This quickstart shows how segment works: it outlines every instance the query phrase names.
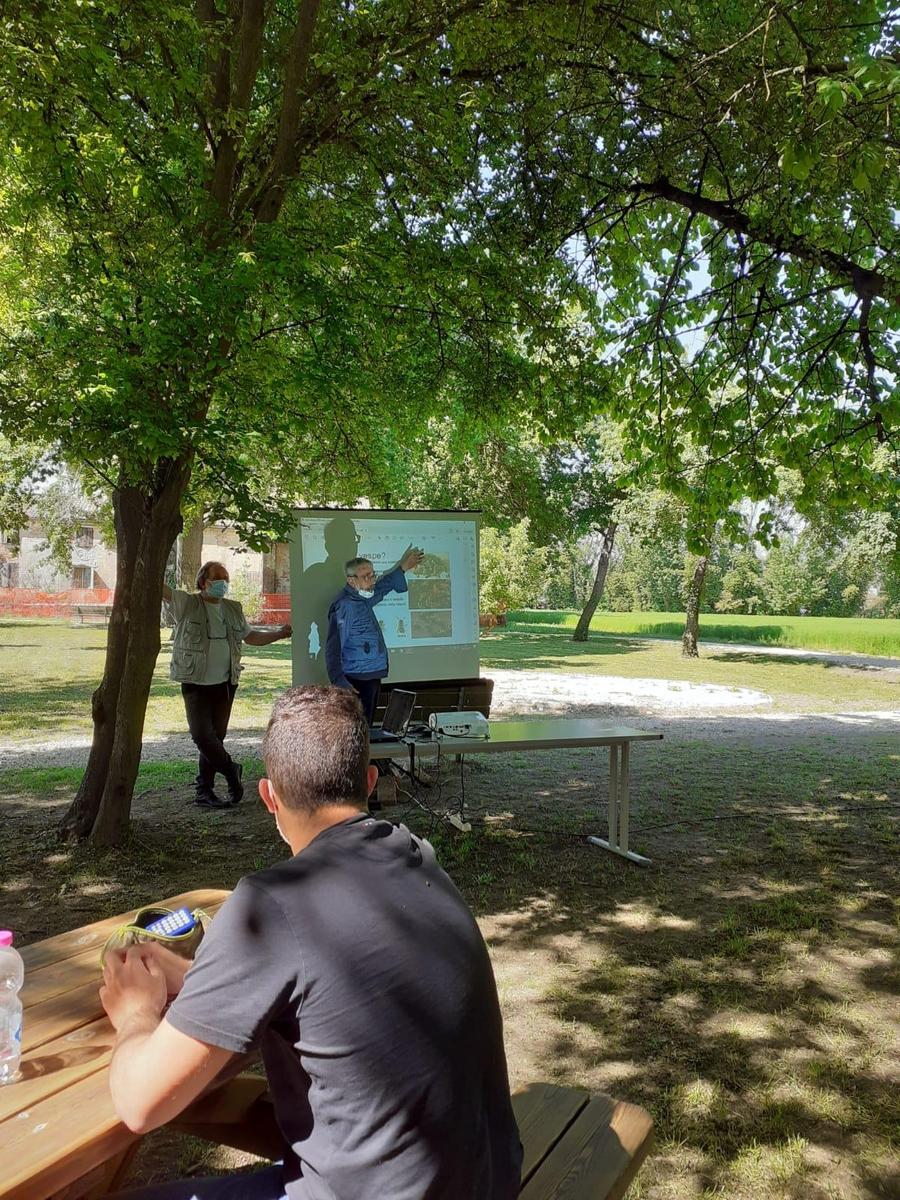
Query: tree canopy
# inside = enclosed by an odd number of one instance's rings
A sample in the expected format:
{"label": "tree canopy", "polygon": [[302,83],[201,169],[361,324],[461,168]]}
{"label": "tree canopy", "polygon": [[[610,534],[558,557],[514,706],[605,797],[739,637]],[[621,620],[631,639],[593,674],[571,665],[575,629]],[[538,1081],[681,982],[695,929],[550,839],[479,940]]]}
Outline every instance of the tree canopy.
{"label": "tree canopy", "polygon": [[[651,459],[677,491],[697,492],[682,470],[685,438],[702,447],[711,467],[727,458],[730,470],[709,481],[709,508],[726,509],[732,480],[754,495],[772,492],[777,465],[801,466],[810,496],[828,476],[834,503],[863,504],[873,490],[896,490],[898,395],[896,376],[900,290],[896,219],[900,177],[895,112],[900,76],[897,11],[888,4],[734,4],[590,5],[576,33],[559,5],[556,20],[527,42],[499,28],[493,52],[499,67],[480,83],[504,117],[515,110],[520,156],[497,174],[498,203],[517,197],[522,239],[555,237],[557,252],[594,301],[585,314],[601,360],[614,366],[613,412],[623,420],[636,462]],[[871,469],[872,449],[892,445],[891,476]]]}
{"label": "tree canopy", "polygon": [[[828,478],[833,504],[896,506],[898,269],[896,96],[900,79],[897,14],[885,1],[766,4],[577,0],[393,0],[349,4],[341,0],[64,0],[4,9],[0,51],[0,421],[6,437],[54,445],[111,490],[120,558],[107,670],[94,704],[95,744],[84,790],[110,815],[103,837],[118,837],[137,766],[143,710],[158,639],[132,640],[158,604],[166,558],[194,489],[258,543],[285,529],[294,498],[333,502],[389,493],[429,414],[477,412],[483,421],[521,414],[538,440],[577,432],[599,410],[620,419],[631,465],[652,470],[709,524],[738,494],[769,495],[778,465],[799,467],[809,496]],[[702,467],[684,472],[686,446],[701,447]],[[887,469],[872,454],[877,445],[892,450]]]}

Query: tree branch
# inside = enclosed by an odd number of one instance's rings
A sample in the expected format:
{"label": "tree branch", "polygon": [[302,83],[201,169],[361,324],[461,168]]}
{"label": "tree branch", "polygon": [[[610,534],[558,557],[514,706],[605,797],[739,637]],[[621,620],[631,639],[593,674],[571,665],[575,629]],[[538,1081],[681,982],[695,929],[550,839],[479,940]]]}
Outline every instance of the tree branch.
{"label": "tree branch", "polygon": [[733,205],[683,189],[672,183],[663,175],[653,181],[635,183],[628,190],[634,194],[654,197],[674,203],[694,213],[703,213],[723,227],[752,241],[770,246],[778,252],[829,270],[844,280],[848,288],[861,299],[883,298],[896,306],[900,306],[900,291],[880,272],[863,267],[845,255],[814,245],[805,236],[789,232],[779,233],[754,225],[748,216]]}
{"label": "tree branch", "polygon": [[268,222],[274,220],[280,210],[283,199],[285,180],[295,171],[298,153],[297,141],[300,124],[302,101],[312,47],[315,26],[321,0],[302,0],[285,64],[283,98],[275,144],[269,164],[264,173],[265,185],[255,206],[255,214],[258,220]]}

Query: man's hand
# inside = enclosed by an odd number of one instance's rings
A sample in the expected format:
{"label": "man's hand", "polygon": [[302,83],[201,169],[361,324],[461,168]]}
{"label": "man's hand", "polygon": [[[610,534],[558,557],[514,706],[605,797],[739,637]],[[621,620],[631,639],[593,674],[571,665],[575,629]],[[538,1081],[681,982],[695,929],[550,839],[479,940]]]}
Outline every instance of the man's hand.
{"label": "man's hand", "polygon": [[100,1000],[114,1028],[118,1032],[136,1017],[149,1021],[159,1021],[168,997],[166,977],[162,968],[144,945],[137,945],[108,955],[104,970],[104,981],[100,991]]}
{"label": "man's hand", "polygon": [[405,572],[414,569],[419,566],[425,556],[424,550],[410,545],[404,553],[399,563],[400,568]]}
{"label": "man's hand", "polygon": [[182,957],[166,947],[156,942],[149,942],[141,946],[142,956],[155,962],[163,972],[168,997],[173,997],[181,991],[186,973],[192,964],[192,960]]}

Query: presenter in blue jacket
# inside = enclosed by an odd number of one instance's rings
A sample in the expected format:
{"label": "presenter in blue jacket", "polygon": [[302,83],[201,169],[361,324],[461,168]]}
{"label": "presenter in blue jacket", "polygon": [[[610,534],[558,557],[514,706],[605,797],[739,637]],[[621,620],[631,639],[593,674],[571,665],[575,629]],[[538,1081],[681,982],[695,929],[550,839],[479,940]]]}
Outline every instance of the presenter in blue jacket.
{"label": "presenter in blue jacket", "polygon": [[332,684],[355,691],[359,697],[368,725],[372,725],[381,680],[388,674],[388,653],[382,632],[374,611],[375,607],[389,592],[407,592],[406,572],[418,566],[424,558],[424,551],[410,545],[394,568],[377,580],[371,560],[355,557],[346,563],[346,585],[329,607],[328,630],[325,652],[327,672]]}

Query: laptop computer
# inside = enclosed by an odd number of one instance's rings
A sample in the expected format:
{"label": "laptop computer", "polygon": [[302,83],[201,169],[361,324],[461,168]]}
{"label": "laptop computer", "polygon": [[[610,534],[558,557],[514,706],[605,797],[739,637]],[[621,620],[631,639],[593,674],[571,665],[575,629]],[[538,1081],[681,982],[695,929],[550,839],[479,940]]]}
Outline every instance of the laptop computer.
{"label": "laptop computer", "polygon": [[410,721],[417,697],[415,692],[395,688],[391,691],[382,721],[381,726],[370,729],[370,742],[399,741],[405,734]]}

